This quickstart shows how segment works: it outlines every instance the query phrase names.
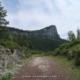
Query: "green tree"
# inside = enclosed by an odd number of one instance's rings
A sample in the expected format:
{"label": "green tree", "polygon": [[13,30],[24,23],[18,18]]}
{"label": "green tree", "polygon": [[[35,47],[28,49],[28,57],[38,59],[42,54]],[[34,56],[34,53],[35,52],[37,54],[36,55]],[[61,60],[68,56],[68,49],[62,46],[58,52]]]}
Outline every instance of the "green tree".
{"label": "green tree", "polygon": [[72,32],[74,31],[69,31],[68,34],[68,38],[70,41],[74,41],[76,38],[74,33]]}
{"label": "green tree", "polygon": [[0,26],[5,26],[10,23],[4,18],[7,16],[7,12],[8,11],[4,10],[4,6],[3,8],[0,1]]}
{"label": "green tree", "polygon": [[78,28],[77,33],[77,39],[80,40],[80,30]]}

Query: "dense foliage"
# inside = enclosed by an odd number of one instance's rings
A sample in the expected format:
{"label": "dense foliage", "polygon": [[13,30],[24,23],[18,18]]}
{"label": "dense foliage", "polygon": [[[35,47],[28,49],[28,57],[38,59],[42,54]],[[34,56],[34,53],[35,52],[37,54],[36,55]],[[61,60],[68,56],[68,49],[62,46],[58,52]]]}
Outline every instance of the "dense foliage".
{"label": "dense foliage", "polygon": [[6,14],[7,12],[8,11],[4,10],[4,6],[3,8],[0,1],[0,26],[4,26],[10,23],[4,18],[8,15]]}

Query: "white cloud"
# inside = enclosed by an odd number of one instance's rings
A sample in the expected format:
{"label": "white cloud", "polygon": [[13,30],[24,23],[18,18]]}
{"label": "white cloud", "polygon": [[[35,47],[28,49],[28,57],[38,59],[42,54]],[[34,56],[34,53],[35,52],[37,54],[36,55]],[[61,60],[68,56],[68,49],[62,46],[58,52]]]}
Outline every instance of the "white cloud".
{"label": "white cloud", "polygon": [[7,14],[10,16],[8,16],[8,20],[10,20],[10,24],[11,26],[15,26],[18,27],[19,25],[19,28],[24,29],[39,29],[41,28],[49,25],[52,24],[56,25],[58,29],[58,31],[62,37],[66,37],[68,31],[71,30],[75,31],[75,30],[80,27],[78,27],[80,24],[80,1],[78,0],[18,0],[19,2],[19,8],[18,12],[14,13],[16,14],[11,13]]}

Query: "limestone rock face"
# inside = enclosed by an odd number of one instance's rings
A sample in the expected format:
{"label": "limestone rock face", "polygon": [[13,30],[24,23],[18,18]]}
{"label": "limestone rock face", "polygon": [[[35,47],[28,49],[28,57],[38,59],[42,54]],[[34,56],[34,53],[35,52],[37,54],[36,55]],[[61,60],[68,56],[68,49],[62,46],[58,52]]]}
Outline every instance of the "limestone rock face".
{"label": "limestone rock face", "polygon": [[47,39],[56,40],[60,40],[61,39],[58,33],[55,25],[51,25],[49,26],[39,30],[35,30],[31,31],[27,30],[21,30],[13,28],[8,27],[10,28],[8,28],[9,32],[11,32],[13,34],[20,35],[24,35],[28,37],[29,38],[36,38]]}
{"label": "limestone rock face", "polygon": [[26,31],[25,34],[30,37],[31,36],[32,37],[36,37],[45,39],[49,39],[56,40],[60,39],[59,34],[58,36],[57,30],[55,25],[51,25],[47,27],[39,30],[31,31]]}
{"label": "limestone rock face", "polygon": [[43,31],[42,36],[46,38],[55,40],[60,39],[59,35],[58,35],[56,27],[53,25],[50,26],[43,29],[41,30]]}

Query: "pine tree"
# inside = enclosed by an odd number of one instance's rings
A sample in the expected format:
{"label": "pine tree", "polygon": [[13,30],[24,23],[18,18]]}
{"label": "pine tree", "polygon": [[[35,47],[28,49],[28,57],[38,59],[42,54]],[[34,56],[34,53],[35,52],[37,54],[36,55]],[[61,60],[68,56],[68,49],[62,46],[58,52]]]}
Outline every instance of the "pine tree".
{"label": "pine tree", "polygon": [[70,41],[74,41],[76,39],[75,34],[71,31],[69,31],[68,34],[68,38]]}
{"label": "pine tree", "polygon": [[5,26],[9,24],[9,22],[4,18],[7,16],[7,12],[8,11],[4,10],[4,6],[3,8],[0,1],[0,26]]}
{"label": "pine tree", "polygon": [[80,40],[80,30],[78,28],[77,33],[77,39]]}

